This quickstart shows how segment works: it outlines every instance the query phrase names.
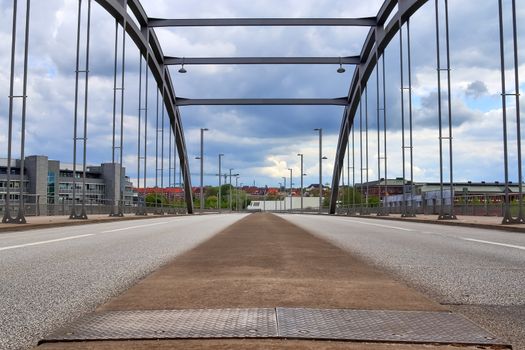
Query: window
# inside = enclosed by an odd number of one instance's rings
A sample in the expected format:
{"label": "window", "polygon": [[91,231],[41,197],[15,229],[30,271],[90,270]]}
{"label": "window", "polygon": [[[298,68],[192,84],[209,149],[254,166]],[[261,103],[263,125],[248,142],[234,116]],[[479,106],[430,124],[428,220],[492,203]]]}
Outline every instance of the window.
{"label": "window", "polygon": [[47,193],[48,203],[50,204],[54,204],[55,200],[55,182],[56,176],[54,172],[48,172],[47,187]]}

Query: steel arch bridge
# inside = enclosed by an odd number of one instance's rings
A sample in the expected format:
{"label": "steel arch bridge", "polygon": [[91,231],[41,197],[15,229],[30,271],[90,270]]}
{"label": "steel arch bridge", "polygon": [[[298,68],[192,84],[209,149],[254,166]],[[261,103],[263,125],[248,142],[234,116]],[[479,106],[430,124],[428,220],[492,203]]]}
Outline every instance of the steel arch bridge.
{"label": "steel arch bridge", "polygon": [[[410,54],[410,18],[429,0],[385,0],[376,16],[359,18],[233,18],[189,19],[149,18],[139,0],[93,0],[111,14],[123,30],[123,43],[127,35],[132,40],[140,52],[146,65],[146,90],[149,72],[153,76],[170,121],[171,131],[175,137],[181,171],[184,179],[186,209],[189,214],[194,212],[188,156],[179,107],[195,105],[332,105],[344,107],[333,171],[329,213],[336,214],[340,180],[355,118],[361,114],[363,94],[374,71],[377,79],[378,165],[379,179],[381,175],[381,159],[385,160],[383,170],[386,178],[386,103],[385,94],[384,51],[399,32],[401,57],[401,99],[408,93],[409,111],[401,110],[402,119],[408,114],[410,129],[408,145],[403,138],[402,152],[404,161],[406,151],[410,156],[411,182],[405,182],[405,164],[403,164],[403,193],[404,199],[403,216],[415,215],[409,198],[413,194],[413,183],[412,144],[411,69]],[[205,57],[187,58],[165,56],[154,29],[160,27],[220,27],[224,26],[329,26],[368,27],[369,31],[358,56],[338,57],[229,57],[209,58]],[[177,95],[168,68],[173,65],[196,65],[201,64],[229,65],[248,64],[311,64],[354,65],[355,69],[346,97],[301,99],[295,98],[253,99],[188,99]],[[450,66],[448,12],[448,0],[435,0],[437,60],[437,81],[439,97],[440,165],[441,208],[439,218],[454,219],[453,205],[444,205],[443,191],[445,186],[450,186],[452,192],[453,178],[452,139],[450,91]],[[525,222],[522,208],[521,142],[519,132],[519,79],[518,74],[515,0],[512,0],[514,45],[514,71],[516,79],[516,92],[507,94],[505,83],[505,51],[503,40],[502,0],[498,0],[500,11],[500,28],[502,71],[502,96],[504,116],[505,202],[509,203],[509,173],[506,115],[506,96],[516,96],[518,132],[517,142],[518,152],[519,190],[520,209],[517,218],[513,217],[507,204],[504,217],[504,223]],[[24,107],[22,118],[22,136],[25,131],[25,112],[29,15],[30,0],[27,0],[27,16],[25,46],[24,93],[20,96],[15,96],[12,88],[15,56],[12,52],[8,153],[8,167],[11,166],[12,131],[12,102],[14,98],[22,98]],[[88,90],[87,78],[89,70],[89,10],[86,54],[87,60],[85,71],[79,68],[80,25],[82,0],[79,1],[77,44],[77,99],[79,86],[79,74],[86,73],[86,97]],[[3,222],[24,222],[22,189],[21,192],[17,218],[11,215],[9,202],[7,204]],[[379,125],[381,112],[384,118],[385,154],[380,158]],[[77,141],[84,141],[84,174],[85,172],[85,145],[87,136],[79,137],[76,133],[77,113],[75,109],[75,158]],[[115,52],[115,91],[124,89],[116,85],[117,65],[117,39],[116,35]],[[443,164],[448,157],[450,173],[446,184]],[[72,218],[85,218],[85,211],[78,213],[73,204]],[[21,179],[23,174],[24,137],[21,142]],[[403,68],[408,68],[408,86],[403,83]],[[124,62],[125,52],[123,47],[122,58],[122,84],[124,81]],[[444,155],[443,144],[448,143],[449,155]],[[139,128],[139,149],[138,153],[139,173],[141,156]],[[113,153],[120,147],[115,144],[115,129],[114,125]],[[449,125],[443,131],[442,122],[448,118]],[[380,108],[381,84],[383,89],[383,106]],[[384,208],[378,215],[388,215],[388,208]],[[403,28],[406,28],[406,42],[403,44]],[[447,78],[445,88],[441,89],[443,77]],[[13,49],[16,26],[15,20],[13,26]],[[444,65],[440,52],[445,47]],[[113,214],[121,214],[120,209],[116,207]],[[440,33],[443,25],[445,34],[444,38]],[[403,55],[404,44],[409,52]],[[442,99],[446,95],[447,102],[443,104]],[[382,73],[380,63],[383,57]],[[147,111],[147,90],[145,103]],[[84,0],[90,5],[92,0]],[[122,171],[122,158],[119,165]],[[8,193],[6,201],[11,200]],[[144,187],[146,177],[144,172]]]}

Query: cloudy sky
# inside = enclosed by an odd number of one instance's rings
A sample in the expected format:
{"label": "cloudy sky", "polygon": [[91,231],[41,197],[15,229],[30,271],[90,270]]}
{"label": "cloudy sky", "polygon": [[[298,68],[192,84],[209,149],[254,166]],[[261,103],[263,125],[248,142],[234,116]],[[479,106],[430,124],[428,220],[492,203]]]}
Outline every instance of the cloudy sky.
{"label": "cloudy sky", "polygon": [[[343,107],[282,106],[266,107],[205,106],[181,108],[183,122],[194,185],[198,185],[199,163],[194,159],[199,153],[199,128],[208,128],[205,141],[205,183],[217,184],[218,153],[224,153],[223,169],[233,168],[241,175],[241,183],[275,186],[293,169],[294,177],[300,173],[298,152],[305,154],[305,184],[318,183],[318,139],[314,128],[324,128],[323,153],[327,157],[323,169],[323,183],[331,180],[339,127],[343,113]],[[501,88],[500,84],[497,0],[450,0],[451,51],[455,180],[503,181]],[[72,162],[76,17],[78,0],[33,0],[31,15],[26,154],[44,154],[64,162]],[[284,27],[227,27],[223,28],[185,28],[156,30],[165,54],[178,57],[269,56],[351,56],[360,52],[367,30],[362,28]],[[346,74],[338,74],[335,66],[187,66],[188,74],[177,74],[178,67],[172,67],[171,71],[177,95],[190,98],[341,97],[347,94],[354,67],[346,67]],[[434,1],[430,1],[411,19],[412,39],[414,129],[414,175],[416,181],[439,181],[439,168],[434,11]],[[331,0],[228,0],[220,1],[142,0],[149,17],[172,18],[273,17],[355,17],[375,15],[383,1]],[[103,9],[93,2],[88,129],[88,164],[111,162],[114,21]],[[401,149],[399,40],[396,36],[386,51],[388,150],[388,178],[402,175]],[[133,44],[127,40],[124,139],[124,163],[132,179],[136,178],[138,107],[139,54]],[[0,0],[0,104],[0,158],[7,155],[7,128],[12,0]],[[377,153],[375,72],[369,86],[368,98],[369,128],[369,179],[377,179],[377,158],[385,155]],[[148,122],[148,184],[155,184],[156,91],[150,78]],[[520,42],[519,61],[524,63],[525,3],[517,0]],[[509,125],[511,141],[516,139],[514,100],[509,98]],[[22,50],[19,44],[15,95],[21,91]],[[516,155],[515,142],[510,143],[511,180],[516,181]],[[165,185],[174,181],[168,178],[168,135],[166,126],[165,141]],[[15,104],[15,136],[18,141],[20,109],[18,100]],[[511,33],[507,30],[505,34],[508,51],[507,67],[511,66]],[[513,76],[508,70],[509,93],[514,91]],[[359,134],[355,133],[356,157],[359,160]],[[19,156],[19,148],[16,142],[14,157]],[[523,78],[525,72],[523,63],[519,68]],[[19,25],[19,43],[23,31]],[[504,0],[507,10],[511,0]],[[23,24],[21,13],[18,24]],[[357,171],[356,182],[361,180]]]}

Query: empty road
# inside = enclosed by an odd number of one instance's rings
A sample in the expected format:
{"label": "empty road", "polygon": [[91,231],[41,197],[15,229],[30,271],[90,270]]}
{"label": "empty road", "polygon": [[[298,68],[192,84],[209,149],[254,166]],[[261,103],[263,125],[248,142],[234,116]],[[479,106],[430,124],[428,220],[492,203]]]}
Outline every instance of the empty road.
{"label": "empty road", "polygon": [[392,273],[436,300],[463,314],[497,335],[512,342],[514,349],[525,349],[525,234],[502,231],[419,223],[415,223],[354,217],[335,217],[311,215],[281,215],[282,217],[320,237]]}
{"label": "empty road", "polygon": [[30,348],[45,335],[86,313],[110,298],[121,293],[138,280],[183,252],[187,251],[242,218],[244,214],[216,215],[173,217],[94,224],[0,234],[0,349],[6,350]]}

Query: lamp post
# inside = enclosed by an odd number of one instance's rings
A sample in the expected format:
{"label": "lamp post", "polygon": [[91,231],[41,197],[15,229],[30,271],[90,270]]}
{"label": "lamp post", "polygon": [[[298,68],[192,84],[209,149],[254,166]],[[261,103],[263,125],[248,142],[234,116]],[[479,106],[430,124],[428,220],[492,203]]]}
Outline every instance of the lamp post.
{"label": "lamp post", "polygon": [[283,203],[283,208],[284,206],[283,210],[286,211],[286,177],[282,177],[283,181],[284,196]]}
{"label": "lamp post", "polygon": [[203,167],[204,159],[203,150],[204,144],[203,140],[204,136],[204,132],[209,130],[206,128],[201,128],[200,131],[200,209],[203,210],[204,208],[204,203],[203,182]]}
{"label": "lamp post", "polygon": [[222,208],[221,195],[221,160],[224,155],[222,153],[218,155],[218,162],[219,160],[218,168],[219,172],[218,173],[219,181],[218,200],[217,206],[219,211],[220,212]]}
{"label": "lamp post", "polygon": [[317,128],[313,131],[318,131],[319,137],[319,213],[323,212],[322,211],[323,194],[322,177],[322,158],[323,160],[322,151],[322,128]]}
{"label": "lamp post", "polygon": [[229,186],[230,184],[229,193],[229,207],[231,212],[232,210],[232,192],[231,194],[232,186],[232,176],[239,176],[239,174],[232,174],[232,170],[234,170],[235,169],[231,168],[229,170]]}
{"label": "lamp post", "polygon": [[229,208],[231,212],[232,210],[232,185],[231,181],[232,175],[232,170],[234,170],[235,169],[231,168],[229,170]]}
{"label": "lamp post", "polygon": [[287,169],[290,171],[290,212],[292,212],[293,208],[292,196],[293,184],[293,169],[291,168]]}
{"label": "lamp post", "polygon": [[240,205],[239,196],[239,192],[242,187],[243,189],[243,184],[241,181],[240,186],[237,191],[237,207],[238,209]]}
{"label": "lamp post", "polygon": [[238,183],[239,176],[237,176],[235,177],[235,181],[236,197],[236,211],[238,211]]}
{"label": "lamp post", "polygon": [[303,178],[304,174],[303,165],[304,155],[302,154],[297,154],[297,156],[299,156],[301,160],[300,161],[300,175],[301,173],[300,182],[300,189],[301,203],[300,201],[301,208],[301,212],[303,212]]}

